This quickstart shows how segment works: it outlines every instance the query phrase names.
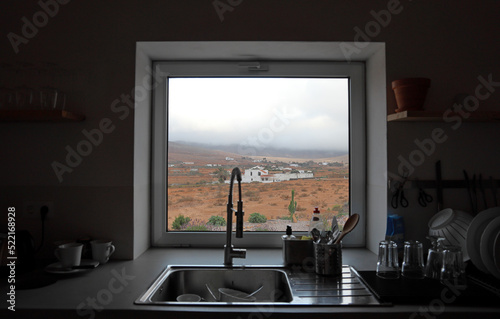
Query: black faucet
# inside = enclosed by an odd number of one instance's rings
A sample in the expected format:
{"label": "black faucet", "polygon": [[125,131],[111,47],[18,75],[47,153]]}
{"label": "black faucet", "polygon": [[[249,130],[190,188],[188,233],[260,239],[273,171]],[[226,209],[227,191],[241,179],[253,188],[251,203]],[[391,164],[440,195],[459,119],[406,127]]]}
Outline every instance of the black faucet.
{"label": "black faucet", "polygon": [[[246,258],[246,249],[234,249],[231,243],[232,231],[232,218],[233,212],[235,212],[236,218],[236,238],[243,238],[243,217],[244,215],[241,188],[241,184],[242,178],[240,169],[237,167],[232,170],[230,181],[230,186],[228,198],[227,209],[227,215],[226,244],[224,248],[224,265],[231,266],[233,262],[232,261],[233,258]],[[238,182],[238,187],[239,199],[237,203],[237,211],[233,207],[233,186],[235,177]]]}

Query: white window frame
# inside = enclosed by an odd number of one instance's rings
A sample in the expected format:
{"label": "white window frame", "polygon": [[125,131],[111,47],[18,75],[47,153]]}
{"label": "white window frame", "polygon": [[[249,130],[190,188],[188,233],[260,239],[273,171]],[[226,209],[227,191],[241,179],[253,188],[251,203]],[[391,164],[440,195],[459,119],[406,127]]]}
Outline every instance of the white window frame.
{"label": "white window frame", "polygon": [[[348,77],[350,81],[350,122],[349,126],[350,146],[350,213],[360,213],[361,220],[356,230],[343,240],[344,247],[365,247],[366,195],[366,132],[365,87],[365,66],[363,62],[356,62],[346,63],[330,61],[266,61],[247,63],[249,61],[158,61],[153,63],[154,77],[157,82],[153,93],[152,118],[152,172],[151,176],[152,216],[152,245],[158,247],[222,247],[225,242],[225,232],[166,232],[167,186],[167,114],[167,84],[168,77],[252,76],[287,77]],[[233,244],[237,247],[281,247],[281,233],[245,232],[242,239],[233,239]],[[258,63],[267,71],[259,71],[254,68]],[[251,67],[241,67],[247,64]],[[245,198],[243,200],[245,208]]]}

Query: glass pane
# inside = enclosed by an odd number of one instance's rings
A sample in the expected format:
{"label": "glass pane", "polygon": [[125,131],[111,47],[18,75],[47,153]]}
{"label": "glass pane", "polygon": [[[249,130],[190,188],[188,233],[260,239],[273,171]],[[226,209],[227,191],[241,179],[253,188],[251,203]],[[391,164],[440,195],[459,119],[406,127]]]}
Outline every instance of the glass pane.
{"label": "glass pane", "polygon": [[[349,80],[345,78],[254,78],[170,78],[168,82],[168,231],[225,231],[227,197],[229,189],[229,174],[234,167],[239,167],[243,175],[242,192],[245,215],[244,231],[283,231],[289,223],[295,231],[307,231],[313,209],[318,206],[328,228],[333,215],[337,215],[342,226],[349,214]],[[236,208],[237,192],[235,188],[234,204]]]}

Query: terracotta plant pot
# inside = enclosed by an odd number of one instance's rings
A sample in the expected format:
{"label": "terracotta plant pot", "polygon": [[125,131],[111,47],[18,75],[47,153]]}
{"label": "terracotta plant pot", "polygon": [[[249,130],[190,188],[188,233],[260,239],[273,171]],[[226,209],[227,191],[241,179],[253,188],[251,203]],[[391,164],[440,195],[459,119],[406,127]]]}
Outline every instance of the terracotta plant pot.
{"label": "terracotta plant pot", "polygon": [[397,80],[392,82],[392,88],[394,91],[397,104],[398,108],[395,112],[400,112],[408,110],[422,110],[423,108],[428,89],[430,86],[430,79],[426,78],[408,78]]}

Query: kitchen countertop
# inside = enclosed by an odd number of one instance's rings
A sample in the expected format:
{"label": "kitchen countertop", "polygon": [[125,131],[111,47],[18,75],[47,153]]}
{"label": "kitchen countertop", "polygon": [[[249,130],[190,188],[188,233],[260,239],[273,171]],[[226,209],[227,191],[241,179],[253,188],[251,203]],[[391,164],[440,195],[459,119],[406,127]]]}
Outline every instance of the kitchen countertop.
{"label": "kitchen countertop", "polygon": [[[361,316],[369,318],[433,318],[460,317],[481,316],[481,318],[500,318],[500,307],[469,307],[445,304],[446,299],[436,300],[428,304],[419,305],[369,306],[364,307],[346,306],[291,306],[261,307],[224,306],[220,307],[208,306],[161,306],[135,305],[134,301],[141,295],[167,265],[221,265],[223,260],[223,249],[166,248],[152,248],[133,261],[111,261],[92,270],[73,275],[59,275],[57,282],[42,288],[26,290],[16,290],[16,317],[8,308],[5,283],[1,283],[2,293],[0,314],[3,318],[7,317],[52,318],[168,318],[187,317],[222,318],[303,318],[305,314],[313,314],[314,318],[328,317],[335,313],[336,318],[352,318]],[[235,265],[280,265],[282,261],[281,249],[254,249],[248,248],[246,259],[234,259]],[[365,249],[351,248],[343,250],[343,264],[354,266],[358,270],[374,270],[378,256]]]}

